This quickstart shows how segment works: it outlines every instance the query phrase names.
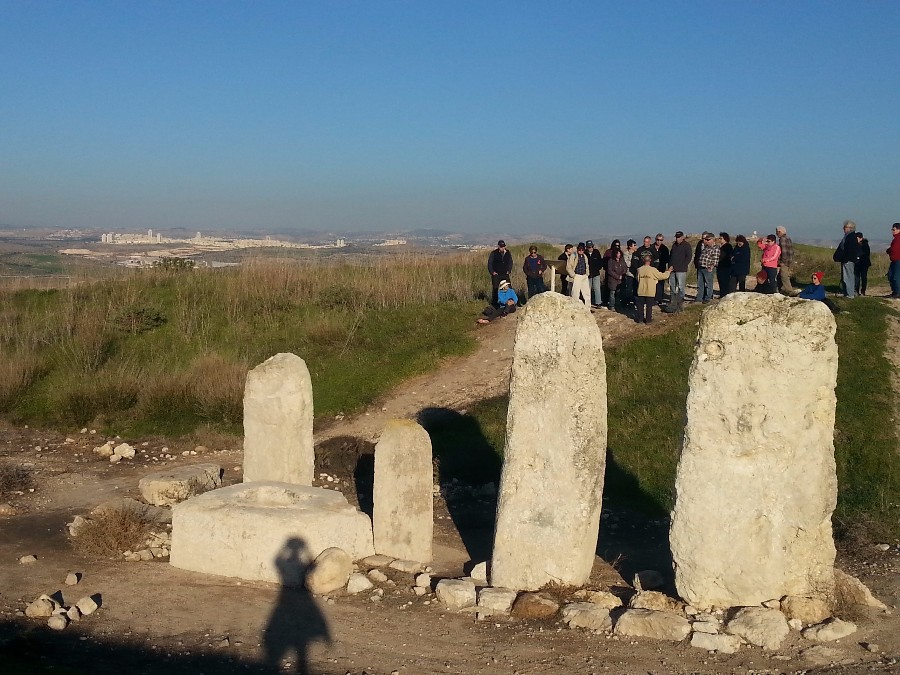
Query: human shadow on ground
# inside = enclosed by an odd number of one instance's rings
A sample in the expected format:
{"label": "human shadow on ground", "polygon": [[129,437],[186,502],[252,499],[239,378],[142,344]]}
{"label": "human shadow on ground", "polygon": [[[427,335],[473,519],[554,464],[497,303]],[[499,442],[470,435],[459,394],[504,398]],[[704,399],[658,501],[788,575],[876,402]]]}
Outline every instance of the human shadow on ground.
{"label": "human shadow on ground", "polygon": [[[296,536],[287,540],[277,555],[274,564],[278,570],[281,582],[281,589],[274,609],[263,632],[264,663],[271,669],[297,673],[301,675],[309,675],[308,650],[312,642],[321,641],[331,644],[331,637],[327,622],[316,601],[305,586],[306,578],[313,568],[312,556],[304,540]],[[282,666],[286,659],[295,664],[293,671],[285,671]]]}
{"label": "human shadow on ground", "polygon": [[500,479],[501,460],[498,450],[490,443],[477,420],[473,417],[447,408],[433,408],[421,409],[417,420],[430,435],[435,471],[451,518],[472,561],[489,560],[492,550],[496,505],[496,490]]}
{"label": "human shadow on ground", "polygon": [[662,575],[665,585],[663,589],[674,593],[674,576],[668,535],[670,518],[666,509],[659,501],[642,489],[636,477],[616,461],[613,450],[607,449],[602,512],[596,553],[615,568],[626,582],[630,583],[637,572],[645,570],[655,570]]}

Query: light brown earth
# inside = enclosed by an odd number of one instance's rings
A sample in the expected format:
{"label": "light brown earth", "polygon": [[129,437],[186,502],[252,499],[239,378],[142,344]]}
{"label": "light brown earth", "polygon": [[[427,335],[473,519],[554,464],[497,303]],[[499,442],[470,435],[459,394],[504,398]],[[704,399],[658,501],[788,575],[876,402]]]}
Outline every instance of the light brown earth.
{"label": "light brown earth", "polygon": [[[265,662],[265,635],[279,634],[292,646],[310,651],[309,673],[335,674],[496,673],[519,675],[546,673],[823,673],[900,672],[900,618],[875,611],[856,618],[860,631],[829,646],[839,651],[822,664],[799,655],[812,644],[794,634],[775,653],[748,646],[735,655],[711,654],[689,646],[570,630],[555,622],[477,620],[471,615],[446,612],[435,602],[413,596],[411,576],[393,572],[382,602],[370,602],[370,592],[353,598],[339,593],[329,600],[281,590],[275,585],[208,576],[175,569],[164,563],[85,560],[72,551],[64,523],[107,500],[127,496],[138,498],[137,480],[164,461],[158,459],[164,444],[176,458],[168,466],[215,460],[224,467],[226,484],[240,481],[241,452],[234,439],[201,438],[210,449],[197,456],[181,457],[196,445],[197,439],[176,442],[153,438],[125,438],[141,451],[135,460],[112,465],[90,451],[106,439],[85,432],[64,434],[9,427],[0,429],[0,456],[33,466],[35,491],[3,497],[18,514],[0,518],[0,673],[158,673],[279,672]],[[512,355],[515,316],[477,330],[478,346],[471,355],[443,362],[435,372],[404,383],[377,405],[353,418],[330,421],[317,431],[317,442],[353,438],[367,448],[389,417],[413,417],[425,407],[462,411],[472,402],[504,393]],[[651,566],[664,571],[667,523],[608,508],[604,512],[593,585],[628,592],[621,577]],[[435,575],[458,575],[471,559],[481,560],[490,541],[491,497],[457,493],[435,499],[436,528]],[[890,552],[879,551],[871,544],[840,552],[840,567],[860,577],[891,608],[900,604],[900,555],[894,541]],[[18,615],[35,596],[62,590],[67,605],[88,594],[101,593],[104,605],[98,612],[56,634],[39,621]],[[607,346],[646,332],[666,332],[675,322],[696,321],[696,313],[659,317],[651,327],[637,325],[621,315],[600,311],[595,314]],[[351,465],[328,470],[351,500],[356,498]],[[85,573],[75,588],[62,585],[69,570]],[[318,642],[317,620],[328,626],[331,644]],[[35,564],[21,566],[16,560],[27,553],[39,557]],[[879,649],[869,652],[860,643],[876,643]],[[298,671],[296,659],[286,671]],[[893,325],[900,339],[900,322]]]}

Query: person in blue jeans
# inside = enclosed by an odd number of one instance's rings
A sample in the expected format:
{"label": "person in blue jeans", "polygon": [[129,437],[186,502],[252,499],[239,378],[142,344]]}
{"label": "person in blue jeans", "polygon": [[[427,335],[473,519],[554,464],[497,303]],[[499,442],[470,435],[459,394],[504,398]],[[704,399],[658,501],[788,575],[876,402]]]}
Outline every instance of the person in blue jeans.
{"label": "person in blue jeans", "polygon": [[886,251],[890,260],[890,264],[888,274],[888,278],[891,289],[891,298],[900,299],[900,223],[894,223],[891,228],[892,234],[892,240],[890,246]]}
{"label": "person in blue jeans", "polygon": [[846,298],[855,298],[855,268],[859,253],[858,241],[855,235],[856,225],[853,221],[849,220],[843,222],[843,238],[833,256],[833,260],[841,264],[841,290]]}

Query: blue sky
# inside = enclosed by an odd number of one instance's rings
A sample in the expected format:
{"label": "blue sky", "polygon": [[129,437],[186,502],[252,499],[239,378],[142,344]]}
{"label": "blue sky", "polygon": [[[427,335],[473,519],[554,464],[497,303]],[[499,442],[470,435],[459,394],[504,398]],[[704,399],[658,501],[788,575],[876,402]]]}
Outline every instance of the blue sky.
{"label": "blue sky", "polygon": [[876,237],[900,217],[900,2],[557,2],[451,1],[136,2],[0,0],[0,223],[15,226],[99,227],[119,231],[174,227],[344,230],[434,228],[471,232],[588,234],[713,229],[770,231],[782,223],[798,238],[836,237],[846,217]]}

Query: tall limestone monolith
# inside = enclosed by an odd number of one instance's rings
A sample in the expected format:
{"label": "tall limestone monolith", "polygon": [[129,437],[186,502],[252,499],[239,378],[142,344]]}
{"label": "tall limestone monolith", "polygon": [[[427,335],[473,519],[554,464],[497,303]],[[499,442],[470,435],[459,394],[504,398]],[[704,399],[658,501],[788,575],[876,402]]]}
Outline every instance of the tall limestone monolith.
{"label": "tall limestone monolith", "polygon": [[836,328],[832,314],[823,303],[779,296],[736,293],[703,312],[693,363],[690,372],[684,445],[678,468],[670,537],[678,594],[697,608],[751,606],[787,595],[828,598],[833,585],[834,546],[830,519],[838,496],[833,441],[838,353],[834,337]]}
{"label": "tall limestone monolith", "polygon": [[375,449],[373,497],[373,534],[376,553],[412,561],[427,562],[432,561],[433,519],[433,486],[432,449],[429,434],[415,421],[395,419],[388,422]]}
{"label": "tall limestone monolith", "polygon": [[599,524],[607,437],[607,394],[605,361],[600,331],[592,315],[578,301],[550,291],[531,298],[520,318],[516,335],[511,377],[504,462],[500,486],[491,573],[491,585],[520,590],[535,590],[550,582],[580,585],[588,580],[595,556]]}
{"label": "tall limestone monolith", "polygon": [[314,477],[313,421],[313,396],[310,375],[304,360],[291,353],[278,353],[250,371],[247,377],[244,396],[244,482],[271,481],[302,485],[311,485]]}

